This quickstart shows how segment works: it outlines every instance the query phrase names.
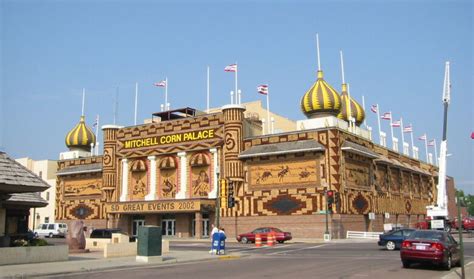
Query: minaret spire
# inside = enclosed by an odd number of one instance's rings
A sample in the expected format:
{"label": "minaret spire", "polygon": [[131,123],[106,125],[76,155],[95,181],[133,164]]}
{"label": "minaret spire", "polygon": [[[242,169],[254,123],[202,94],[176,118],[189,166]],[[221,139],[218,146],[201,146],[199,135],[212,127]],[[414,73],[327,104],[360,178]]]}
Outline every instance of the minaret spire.
{"label": "minaret spire", "polygon": [[343,55],[342,49],[340,52],[341,68],[342,80],[342,84],[345,84],[344,66]]}
{"label": "minaret spire", "polygon": [[321,71],[320,56],[319,40],[319,35],[317,32],[316,36],[317,52],[318,71]]}

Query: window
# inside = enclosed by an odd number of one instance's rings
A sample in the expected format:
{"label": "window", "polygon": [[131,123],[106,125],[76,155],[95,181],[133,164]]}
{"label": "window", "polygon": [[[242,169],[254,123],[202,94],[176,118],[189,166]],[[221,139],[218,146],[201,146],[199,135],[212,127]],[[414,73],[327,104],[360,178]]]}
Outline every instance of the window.
{"label": "window", "polygon": [[48,224],[43,224],[41,228],[41,229],[46,230],[48,226]]}
{"label": "window", "polygon": [[396,231],[391,235],[394,236],[402,236],[402,231]]}
{"label": "window", "polygon": [[44,220],[45,223],[49,223],[49,217],[45,217]]}
{"label": "window", "polygon": [[40,178],[44,178],[42,176],[42,171],[39,171],[39,174],[38,174]]}
{"label": "window", "polygon": [[[49,201],[50,195],[50,193],[48,192],[46,192],[46,200]],[[46,222],[46,221],[45,220],[45,222]]]}
{"label": "window", "polygon": [[54,230],[55,228],[54,224],[49,224],[48,226],[48,230]]}

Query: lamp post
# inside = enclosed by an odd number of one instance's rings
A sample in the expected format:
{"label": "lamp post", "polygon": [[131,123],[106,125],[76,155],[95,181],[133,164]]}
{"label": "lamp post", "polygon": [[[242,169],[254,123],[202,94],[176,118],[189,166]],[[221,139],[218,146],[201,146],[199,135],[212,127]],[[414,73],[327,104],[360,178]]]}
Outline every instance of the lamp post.
{"label": "lamp post", "polygon": [[461,211],[460,207],[461,199],[460,192],[457,192],[457,206],[458,216],[458,220],[457,224],[459,236],[460,250],[460,258],[461,272],[462,270],[461,276],[462,274],[461,278],[464,279],[465,277],[464,258],[463,238],[462,233],[462,226]]}
{"label": "lamp post", "polygon": [[221,227],[220,226],[220,183],[221,185],[220,180],[219,178],[220,174],[218,166],[215,171],[216,172],[217,186],[217,193],[216,206],[215,223],[217,228]]}
{"label": "lamp post", "polygon": [[328,225],[328,200],[327,189],[324,190],[325,202],[325,226],[324,241],[330,241],[330,237]]}

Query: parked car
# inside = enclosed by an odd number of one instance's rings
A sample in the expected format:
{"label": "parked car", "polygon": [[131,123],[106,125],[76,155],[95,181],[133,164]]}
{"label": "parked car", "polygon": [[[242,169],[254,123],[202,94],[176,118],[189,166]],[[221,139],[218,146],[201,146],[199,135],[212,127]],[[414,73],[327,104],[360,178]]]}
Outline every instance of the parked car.
{"label": "parked car", "polygon": [[[474,230],[474,217],[464,217],[462,220],[462,229],[467,230]],[[453,222],[453,228],[459,229],[458,228],[458,222],[457,217]]]}
{"label": "parked car", "polygon": [[94,229],[91,233],[90,237],[88,238],[107,238],[111,239],[113,233],[121,233],[121,230],[119,229]]}
{"label": "parked car", "polygon": [[271,227],[261,227],[263,228],[258,228],[249,233],[239,234],[236,238],[238,242],[244,243],[255,242],[255,238],[256,234],[260,234],[262,241],[267,241],[267,236],[269,233],[273,233],[276,237],[276,241],[280,243],[284,243],[284,241],[292,240],[292,236],[290,232],[284,232],[277,228]]}
{"label": "parked car", "polygon": [[454,264],[460,264],[460,254],[459,245],[453,237],[448,233],[444,231],[432,230],[417,230],[410,235],[410,237],[403,241],[402,244],[400,254],[402,263],[404,268],[409,268],[412,263],[418,263],[422,262],[440,265],[449,271]]}
{"label": "parked car", "polygon": [[408,237],[416,230],[414,229],[398,229],[400,230],[395,230],[379,235],[379,239],[378,244],[380,246],[385,246],[387,250],[392,251],[396,249],[400,249],[402,242]]}
{"label": "parked car", "polygon": [[43,223],[45,224],[40,224],[34,232],[35,236],[40,236],[49,237],[51,238],[57,236],[61,237],[65,237],[68,231],[68,228],[67,224],[63,223]]}

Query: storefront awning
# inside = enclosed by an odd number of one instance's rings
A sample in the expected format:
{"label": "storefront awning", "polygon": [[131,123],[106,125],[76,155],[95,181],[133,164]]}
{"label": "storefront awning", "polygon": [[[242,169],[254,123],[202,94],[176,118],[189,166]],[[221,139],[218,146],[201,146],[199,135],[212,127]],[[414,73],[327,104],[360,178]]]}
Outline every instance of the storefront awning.
{"label": "storefront awning", "polygon": [[367,148],[363,146],[349,141],[345,141],[342,146],[341,149],[344,151],[349,152],[363,156],[370,158],[379,158],[380,155]]}
{"label": "storefront awning", "polygon": [[286,142],[254,146],[240,153],[239,158],[243,159],[262,156],[271,156],[287,154],[295,153],[308,152],[321,152],[325,151],[324,146],[314,140],[302,140],[304,141]]}
{"label": "storefront awning", "polygon": [[102,170],[102,163],[94,163],[96,164],[92,164],[84,165],[74,166],[62,169],[61,170],[57,172],[57,176],[61,176],[74,174],[87,173],[101,172]]}

